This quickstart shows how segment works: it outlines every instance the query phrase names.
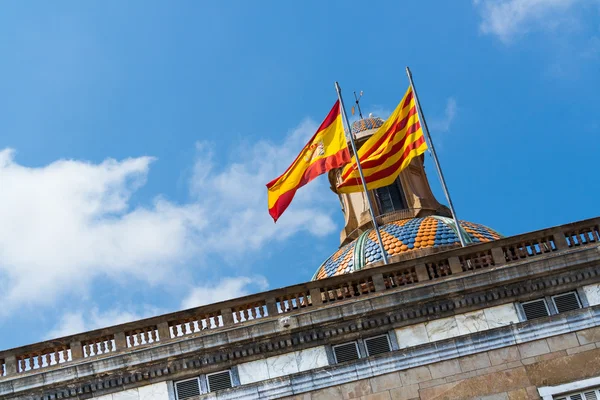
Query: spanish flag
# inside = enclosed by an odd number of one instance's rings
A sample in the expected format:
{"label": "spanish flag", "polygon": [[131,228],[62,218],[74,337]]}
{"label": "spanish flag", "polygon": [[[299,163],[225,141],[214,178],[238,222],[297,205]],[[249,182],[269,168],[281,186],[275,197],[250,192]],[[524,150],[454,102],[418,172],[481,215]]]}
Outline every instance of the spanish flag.
{"label": "spanish flag", "polygon": [[[412,159],[424,153],[427,147],[420,124],[412,88],[410,87],[396,109],[383,125],[364,143],[358,151],[360,163],[368,190],[379,188],[392,184],[402,170],[410,163]],[[364,191],[354,156],[352,162],[343,169],[341,176],[342,181],[337,185],[338,193],[350,193]]]}
{"label": "spanish flag", "polygon": [[279,177],[267,184],[269,213],[276,222],[291,202],[297,190],[318,176],[334,168],[339,168],[350,161],[350,156],[345,137],[340,110],[339,99],[333,107],[317,131],[287,170]]}

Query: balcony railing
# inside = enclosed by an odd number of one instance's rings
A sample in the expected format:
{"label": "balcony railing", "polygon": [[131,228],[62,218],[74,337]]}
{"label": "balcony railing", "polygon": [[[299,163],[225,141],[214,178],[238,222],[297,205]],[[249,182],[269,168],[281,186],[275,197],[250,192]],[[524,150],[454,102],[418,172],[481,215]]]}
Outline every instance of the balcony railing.
{"label": "balcony railing", "polygon": [[12,376],[31,373],[81,361],[110,356],[127,351],[132,347],[140,348],[185,337],[192,337],[216,330],[254,323],[265,318],[276,317],[300,312],[327,304],[334,304],[388,291],[401,290],[406,286],[454,277],[459,274],[470,274],[482,270],[546,256],[551,253],[600,244],[600,217],[551,228],[514,236],[491,242],[471,245],[405,261],[395,262],[393,257],[390,264],[376,266],[354,273],[296,285],[195,308],[25,346],[0,352],[0,380],[8,379]]}

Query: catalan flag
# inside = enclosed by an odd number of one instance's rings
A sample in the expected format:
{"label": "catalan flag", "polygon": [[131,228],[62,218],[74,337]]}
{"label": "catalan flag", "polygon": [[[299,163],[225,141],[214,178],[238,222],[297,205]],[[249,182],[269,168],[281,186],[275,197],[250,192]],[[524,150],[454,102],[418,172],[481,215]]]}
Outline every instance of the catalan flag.
{"label": "catalan flag", "polygon": [[297,190],[318,176],[332,169],[341,167],[350,161],[350,155],[347,145],[341,118],[339,99],[333,107],[317,131],[287,170],[279,177],[267,184],[269,213],[276,222],[291,202]]}
{"label": "catalan flag", "polygon": [[[424,153],[427,146],[420,123],[412,88],[410,87],[396,109],[383,125],[357,150],[365,181],[368,190],[374,189],[392,184],[402,170],[410,163],[412,159]],[[339,193],[348,193],[364,191],[357,167],[355,157],[353,157],[352,162],[343,169],[340,182],[337,187]]]}

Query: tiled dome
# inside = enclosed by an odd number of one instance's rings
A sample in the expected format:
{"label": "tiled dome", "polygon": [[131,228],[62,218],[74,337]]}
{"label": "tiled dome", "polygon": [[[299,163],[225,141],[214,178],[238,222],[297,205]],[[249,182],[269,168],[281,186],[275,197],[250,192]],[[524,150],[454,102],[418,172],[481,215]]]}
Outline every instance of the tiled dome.
{"label": "tiled dome", "polygon": [[[460,243],[453,219],[437,216],[427,216],[427,217],[407,219],[391,222],[380,227],[380,232],[385,249],[389,256],[405,254],[420,249],[432,248],[457,247]],[[383,260],[374,229],[369,229],[361,234],[356,240],[342,247],[321,265],[315,274],[313,280],[344,274],[363,269],[369,264]],[[493,241],[503,236],[486,226],[465,221],[460,221],[466,243],[476,243]]]}
{"label": "tiled dome", "polygon": [[384,120],[378,117],[369,116],[369,117],[355,121],[352,125],[351,130],[355,135],[361,132],[368,130],[379,128],[384,122]]}

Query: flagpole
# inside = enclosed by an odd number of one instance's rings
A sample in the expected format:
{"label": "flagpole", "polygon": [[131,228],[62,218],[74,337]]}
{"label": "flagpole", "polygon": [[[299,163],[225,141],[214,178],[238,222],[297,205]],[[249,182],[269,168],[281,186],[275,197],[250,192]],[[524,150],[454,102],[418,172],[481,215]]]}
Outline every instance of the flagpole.
{"label": "flagpole", "polygon": [[439,162],[427,125],[425,118],[422,111],[412,77],[412,73],[407,65],[406,69],[407,75],[412,89],[420,119],[422,121],[424,130],[429,143],[429,149],[432,155],[441,183],[444,192],[448,202],[451,213],[457,228],[457,233],[462,247],[465,247],[465,240],[451,199]]}
{"label": "flagpole", "polygon": [[357,167],[368,203],[370,213],[382,255],[385,264],[388,264],[387,254],[385,250],[378,226],[369,194],[367,189],[367,185],[365,181],[356,146],[353,133],[352,133],[347,115],[341,93],[341,88],[336,80],[335,87],[337,92],[344,118],[344,121],[350,137],[351,146],[356,160]]}

